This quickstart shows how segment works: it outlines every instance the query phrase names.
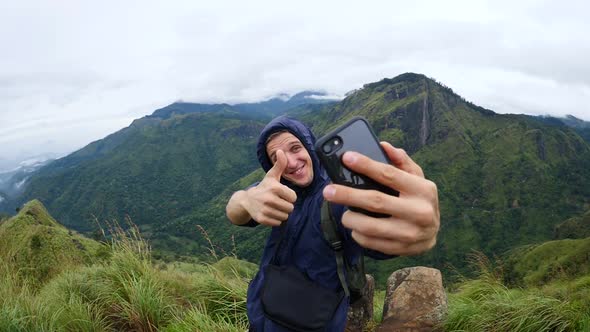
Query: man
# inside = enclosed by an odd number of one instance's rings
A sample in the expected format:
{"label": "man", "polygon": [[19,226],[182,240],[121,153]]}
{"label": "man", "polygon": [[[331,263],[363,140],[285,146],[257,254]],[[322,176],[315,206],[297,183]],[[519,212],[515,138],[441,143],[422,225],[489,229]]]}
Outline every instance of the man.
{"label": "man", "polygon": [[[233,224],[252,226],[260,224],[273,227],[262,257],[259,271],[249,286],[247,297],[248,315],[252,331],[290,331],[267,317],[261,302],[261,294],[266,281],[265,268],[272,262],[293,266],[319,286],[336,291],[343,289],[338,277],[334,252],[325,239],[320,224],[320,211],[324,199],[334,203],[333,215],[339,221],[343,244],[344,255],[353,265],[363,253],[377,259],[389,258],[393,255],[415,255],[430,249],[435,245],[440,221],[437,189],[434,183],[425,179],[422,170],[404,151],[384,142],[381,145],[394,166],[377,162],[355,152],[346,152],[343,157],[343,162],[349,169],[368,176],[380,183],[400,191],[399,198],[375,191],[357,189],[331,184],[313,149],[315,138],[309,129],[298,121],[285,117],[279,117],[270,122],[260,133],[257,149],[258,158],[267,176],[259,183],[233,194],[226,207],[227,216]],[[349,303],[349,298],[343,298],[326,327],[326,331],[344,331]],[[359,213],[347,210],[347,205],[391,216],[387,218],[375,218]]]}

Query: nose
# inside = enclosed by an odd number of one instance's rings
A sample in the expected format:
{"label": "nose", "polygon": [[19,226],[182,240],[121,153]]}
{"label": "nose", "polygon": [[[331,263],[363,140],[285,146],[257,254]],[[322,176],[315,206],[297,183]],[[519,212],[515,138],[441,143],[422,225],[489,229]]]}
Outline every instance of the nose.
{"label": "nose", "polygon": [[296,156],[290,153],[286,153],[288,162],[287,167],[287,168],[291,169],[296,167],[297,165],[297,160]]}

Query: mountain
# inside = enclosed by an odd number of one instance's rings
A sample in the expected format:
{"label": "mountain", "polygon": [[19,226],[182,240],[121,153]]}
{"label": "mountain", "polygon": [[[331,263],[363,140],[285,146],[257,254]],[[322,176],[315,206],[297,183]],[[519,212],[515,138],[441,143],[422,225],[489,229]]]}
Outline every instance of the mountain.
{"label": "mountain", "polygon": [[560,119],[565,123],[565,124],[571,127],[578,128],[590,128],[590,122],[579,119],[572,115],[566,115],[565,117]]}
{"label": "mountain", "polygon": [[252,169],[257,164],[250,149],[264,123],[259,120],[254,120],[249,116],[225,110],[211,113],[196,113],[177,115],[166,119],[147,117],[134,121],[130,126],[49,165],[32,176],[21,200],[40,199],[64,225],[83,231],[90,231],[95,226],[95,218],[100,221],[113,219],[122,220],[128,215],[139,225],[161,222],[184,215],[193,208],[209,200],[215,193],[211,188],[222,188],[248,173],[243,168]]}
{"label": "mountain", "polygon": [[[405,74],[395,78],[369,84],[322,115],[327,121],[319,122],[320,115],[309,114],[309,123],[333,123],[355,115],[365,115],[373,125],[379,137],[407,150],[422,167],[426,176],[438,184],[441,210],[441,231],[437,247],[428,254],[417,259],[425,263],[433,263],[442,268],[447,264],[461,266],[465,256],[475,248],[489,254],[500,253],[516,245],[551,239],[554,225],[587,209],[590,196],[590,146],[570,128],[549,126],[519,115],[500,115],[467,102],[447,87],[421,75]],[[410,259],[400,259],[391,264],[403,264]]]}
{"label": "mountain", "polygon": [[56,217],[69,227],[82,231],[89,231],[95,227],[95,220],[123,219],[129,216],[139,225],[159,223],[185,215],[196,206],[204,203],[229,184],[250,172],[257,164],[251,149],[262,126],[277,113],[307,103],[318,104],[329,104],[334,101],[321,92],[306,91],[290,97],[285,95],[262,102],[231,105],[225,104],[196,104],[179,102],[157,110],[152,114],[136,120],[130,126],[52,163],[37,172],[10,174],[11,185],[20,189],[11,191],[0,187],[0,211],[11,212],[18,205],[35,198],[44,202]]}
{"label": "mountain", "polygon": [[[284,111],[308,124],[318,136],[355,115],[366,116],[380,138],[405,149],[423,168],[427,177],[438,184],[442,219],[438,244],[430,253],[416,258],[401,258],[371,265],[371,269],[383,275],[398,267],[410,264],[426,264],[444,268],[450,264],[460,269],[464,266],[465,256],[475,249],[491,254],[501,253],[513,247],[551,239],[556,225],[590,208],[590,146],[571,126],[550,124],[525,115],[500,115],[464,100],[449,88],[423,75],[407,73],[366,85],[361,89],[351,92],[343,101],[318,104],[298,104]],[[156,248],[167,254],[202,254],[211,249],[229,252],[236,250],[239,256],[257,262],[267,228],[245,229],[230,226],[224,215],[224,206],[233,191],[247,186],[262,176],[255,155],[255,142],[261,128],[275,113],[251,112],[234,105],[202,105],[174,104],[136,121],[131,126],[47,166],[31,178],[21,201],[38,197],[58,219],[78,230],[92,230],[94,216],[100,220],[115,218],[121,220],[127,215],[141,227]]]}

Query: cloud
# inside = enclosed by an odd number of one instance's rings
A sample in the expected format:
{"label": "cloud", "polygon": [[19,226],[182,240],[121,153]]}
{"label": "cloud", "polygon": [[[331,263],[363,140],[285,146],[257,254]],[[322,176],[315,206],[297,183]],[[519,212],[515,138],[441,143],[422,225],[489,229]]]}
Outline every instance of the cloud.
{"label": "cloud", "polygon": [[319,100],[339,100],[344,99],[344,96],[331,94],[332,95],[313,95],[305,96],[305,98]]}
{"label": "cloud", "polygon": [[283,93],[292,94],[305,90],[319,90],[340,96],[367,83],[410,71],[422,73],[437,79],[472,102],[502,113],[573,115],[590,121],[589,101],[590,67],[586,63],[590,55],[589,23],[586,17],[590,5],[583,1],[560,2],[556,1],[415,1],[401,2],[385,1],[357,2],[337,1],[277,3],[273,1],[213,2],[176,1],[85,2],[67,1],[23,1],[0,4],[0,43],[5,46],[0,61],[0,150],[4,160],[15,160],[43,152],[66,153],[128,125],[132,121],[176,100],[232,103],[256,101]]}

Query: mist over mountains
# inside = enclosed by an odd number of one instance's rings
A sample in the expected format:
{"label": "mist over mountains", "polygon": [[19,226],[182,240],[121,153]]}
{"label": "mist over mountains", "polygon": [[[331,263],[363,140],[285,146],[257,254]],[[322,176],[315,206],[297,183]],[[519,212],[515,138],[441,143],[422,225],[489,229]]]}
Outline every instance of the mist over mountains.
{"label": "mist over mountains", "polygon": [[[92,232],[98,220],[123,220],[129,216],[163,255],[202,255],[208,246],[195,225],[201,225],[221,248],[232,250],[229,239],[234,237],[238,256],[256,262],[267,229],[246,230],[230,226],[224,217],[224,204],[231,193],[250,184],[262,175],[255,154],[255,144],[261,128],[272,118],[280,114],[287,114],[306,122],[318,136],[353,116],[360,115],[367,118],[380,138],[407,150],[439,188],[442,226],[437,247],[429,253],[412,261],[441,267],[448,264],[461,265],[466,254],[475,248],[494,255],[516,246],[551,239],[558,224],[590,209],[590,145],[588,141],[588,123],[572,117],[563,119],[520,115],[501,115],[466,101],[444,85],[419,74],[409,73],[369,84],[338,101],[312,98],[317,92],[304,92],[289,99],[277,98],[265,102],[239,105],[175,103],[135,121],[127,127],[49,164],[30,175],[22,192],[0,201],[0,207],[9,212],[30,199],[39,199],[53,216],[69,228],[84,232]],[[393,260],[376,269],[392,269],[387,264],[405,265],[410,259]]]}
{"label": "mist over mountains", "polygon": [[0,172],[0,205],[5,204],[10,205],[9,200],[19,196],[23,191],[30,176],[42,167],[55,160],[46,156],[39,156],[35,158],[28,159],[20,163],[19,166],[8,171]]}

